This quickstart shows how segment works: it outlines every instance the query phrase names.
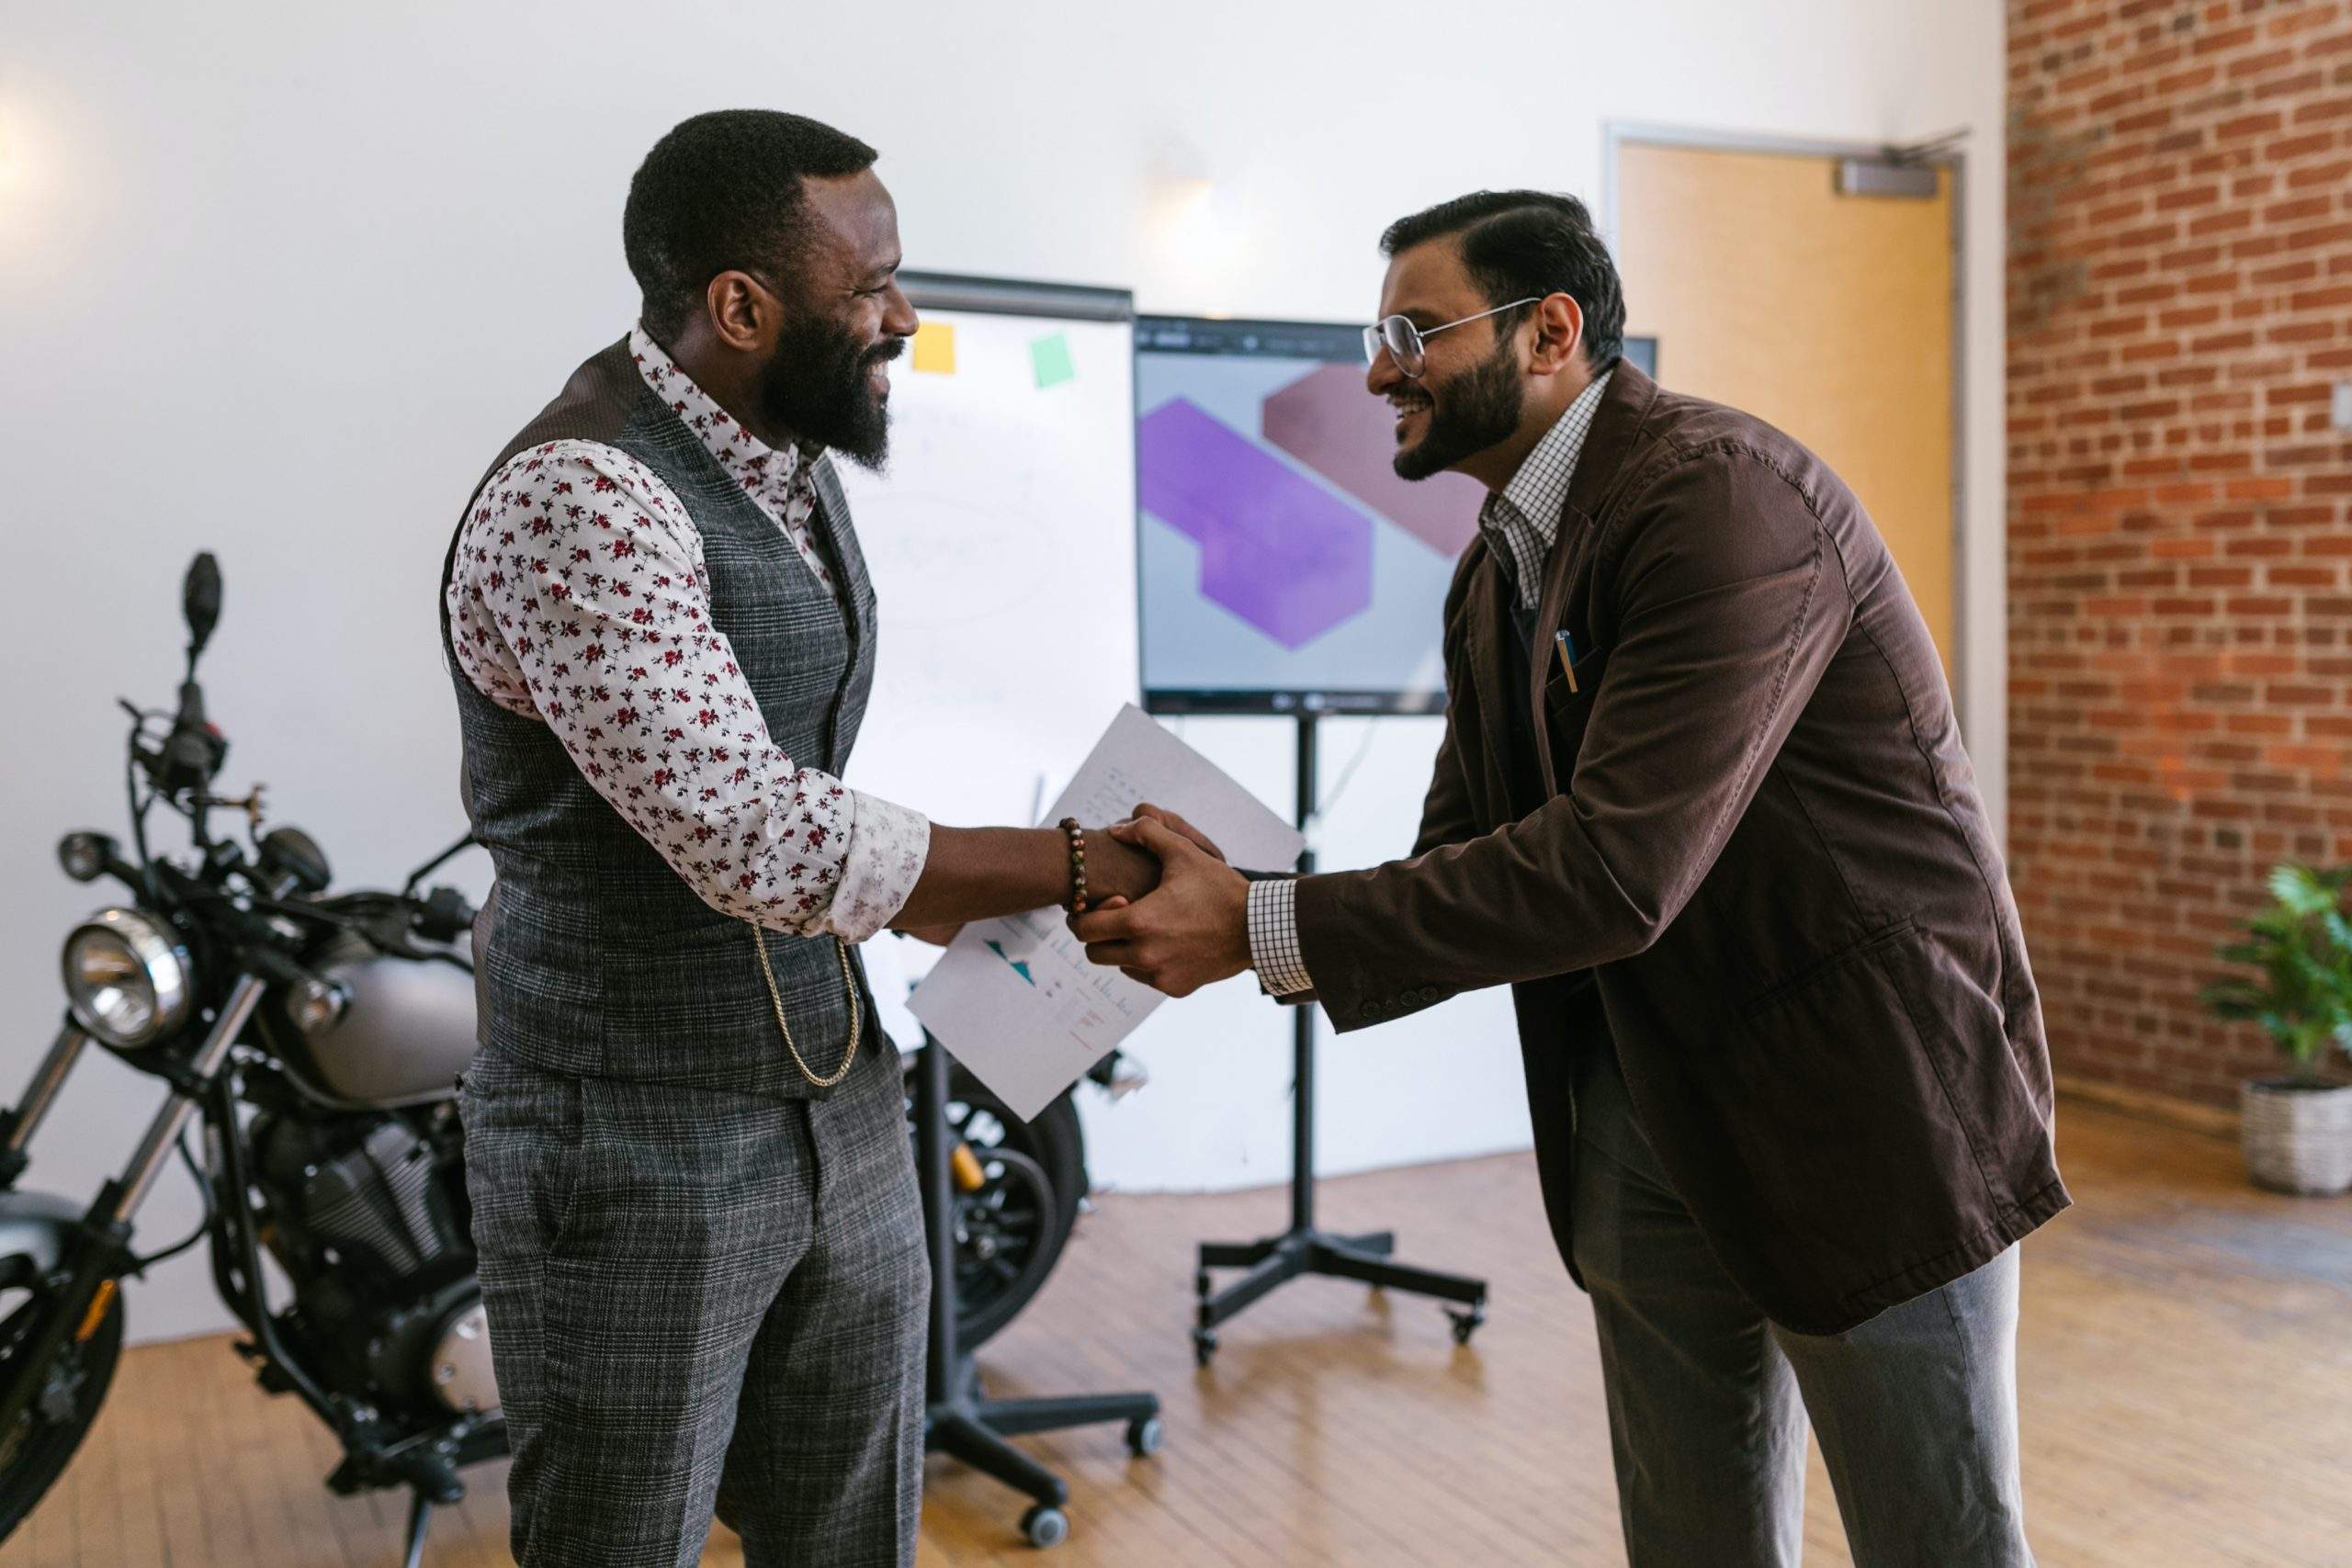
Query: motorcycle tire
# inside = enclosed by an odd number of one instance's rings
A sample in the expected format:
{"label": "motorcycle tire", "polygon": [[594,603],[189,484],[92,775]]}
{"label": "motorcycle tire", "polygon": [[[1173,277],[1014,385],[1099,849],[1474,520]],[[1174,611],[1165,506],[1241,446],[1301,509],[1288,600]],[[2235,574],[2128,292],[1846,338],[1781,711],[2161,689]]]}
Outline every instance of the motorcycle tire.
{"label": "motorcycle tire", "polygon": [[[65,1420],[53,1423],[36,1422],[0,1472],[0,1540],[13,1533],[63,1472],[87,1433],[106,1398],[119,1360],[124,1331],[122,1293],[115,1291],[96,1328],[80,1348],[82,1381],[74,1394],[73,1414]],[[13,1333],[16,1323],[0,1325],[0,1334]],[[28,1301],[17,1312],[28,1312],[35,1303]]]}
{"label": "motorcycle tire", "polygon": [[[958,1193],[959,1221],[957,1344],[967,1354],[998,1333],[1033,1300],[1057,1262],[1074,1225],[1088,1186],[1082,1134],[1074,1105],[1067,1093],[1025,1122],[959,1064],[951,1064],[949,1091],[950,1131],[971,1148],[989,1179],[978,1192]],[[986,1258],[978,1254],[990,1225],[1003,1219],[1012,1223],[991,1238],[1001,1249]],[[1035,1224],[1023,1221],[1033,1209]]]}

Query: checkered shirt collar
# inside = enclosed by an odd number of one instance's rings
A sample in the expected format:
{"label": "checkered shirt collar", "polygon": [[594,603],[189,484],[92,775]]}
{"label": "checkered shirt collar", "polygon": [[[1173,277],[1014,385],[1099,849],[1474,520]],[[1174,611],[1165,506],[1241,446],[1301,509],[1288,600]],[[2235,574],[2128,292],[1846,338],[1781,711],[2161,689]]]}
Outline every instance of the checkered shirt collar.
{"label": "checkered shirt collar", "polygon": [[1501,491],[1490,492],[1480,512],[1479,525],[1514,581],[1521,608],[1532,610],[1540,598],[1544,566],[1555,538],[1575,469],[1612,370],[1594,378],[1542,437]]}

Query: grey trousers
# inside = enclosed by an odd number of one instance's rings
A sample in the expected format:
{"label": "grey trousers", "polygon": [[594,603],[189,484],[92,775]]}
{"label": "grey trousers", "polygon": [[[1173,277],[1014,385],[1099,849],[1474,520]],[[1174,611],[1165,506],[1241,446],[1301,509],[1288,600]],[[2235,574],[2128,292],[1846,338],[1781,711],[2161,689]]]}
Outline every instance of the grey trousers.
{"label": "grey trousers", "polygon": [[911,1564],[918,1528],[929,1271],[898,1067],[892,1052],[870,1051],[835,1097],[820,1102],[544,1073],[484,1050],[466,1072],[460,1100],[481,1274],[514,1462],[509,1480],[514,1554],[524,1568],[677,1568],[699,1562],[714,1512],[741,1534],[752,1568]]}
{"label": "grey trousers", "polygon": [[1665,1177],[1635,1122],[1614,1061],[1603,1050],[1579,1070],[1573,1229],[1577,1264],[1594,1300],[1625,1543],[1632,1568],[1795,1568],[1801,1562],[1807,1416],[1816,1430],[1857,1568],[2030,1568],[2019,1493],[2014,1351],[2018,1314],[2018,1258],[2015,1247],[1972,1273],[1835,1337],[1794,1334],[1767,1321],[1726,1275]]}

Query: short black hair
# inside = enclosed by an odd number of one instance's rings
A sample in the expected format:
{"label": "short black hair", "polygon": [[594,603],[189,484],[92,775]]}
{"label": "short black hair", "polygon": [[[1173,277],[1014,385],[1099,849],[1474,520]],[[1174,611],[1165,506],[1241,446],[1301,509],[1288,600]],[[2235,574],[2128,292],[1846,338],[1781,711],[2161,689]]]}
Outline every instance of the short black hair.
{"label": "short black hair", "polygon": [[1445,201],[1392,223],[1381,237],[1381,253],[1388,257],[1433,239],[1459,235],[1465,266],[1491,306],[1560,291],[1576,299],[1584,315],[1582,347],[1588,367],[1596,375],[1622,359],[1625,314],[1620,276],[1585,204],[1573,197],[1531,190],[1478,191]]}
{"label": "short black hair", "polygon": [[790,274],[805,237],[804,179],[854,175],[876,162],[876,150],[855,138],[807,117],[770,110],[737,109],[699,114],[678,124],[653,146],[631,180],[623,219],[626,260],[642,292],[642,323],[658,341],[672,339],[697,310],[711,278],[731,268]]}

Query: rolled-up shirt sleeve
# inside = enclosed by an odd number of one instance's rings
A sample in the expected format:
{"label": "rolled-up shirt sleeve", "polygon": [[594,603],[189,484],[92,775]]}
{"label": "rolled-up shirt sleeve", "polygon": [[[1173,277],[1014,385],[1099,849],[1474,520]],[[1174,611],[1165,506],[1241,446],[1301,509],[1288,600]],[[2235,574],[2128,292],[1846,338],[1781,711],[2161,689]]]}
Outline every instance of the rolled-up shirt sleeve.
{"label": "rolled-up shirt sleeve", "polygon": [[543,721],[596,790],[712,908],[783,933],[861,941],[888,925],[910,895],[927,860],[931,825],[922,814],[849,788],[824,772],[797,765],[773,739],[727,638],[712,626],[699,535],[668,486],[621,451],[594,443],[566,440],[519,453],[484,487],[460,537],[447,607],[459,664],[476,689],[512,712]]}

